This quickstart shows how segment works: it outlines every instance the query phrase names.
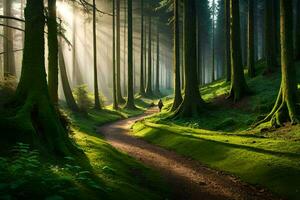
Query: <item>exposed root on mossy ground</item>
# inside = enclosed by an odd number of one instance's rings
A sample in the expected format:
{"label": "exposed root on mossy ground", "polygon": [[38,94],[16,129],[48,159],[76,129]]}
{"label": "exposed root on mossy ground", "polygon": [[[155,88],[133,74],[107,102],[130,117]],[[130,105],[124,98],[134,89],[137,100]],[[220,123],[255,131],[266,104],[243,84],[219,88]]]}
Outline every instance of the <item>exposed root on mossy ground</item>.
{"label": "exposed root on mossy ground", "polygon": [[7,145],[13,145],[17,142],[23,142],[39,149],[43,152],[52,154],[56,156],[62,157],[71,155],[82,156],[83,152],[75,146],[75,145],[69,137],[66,121],[62,115],[51,105],[50,101],[46,95],[36,95],[32,93],[21,103],[19,100],[18,104],[10,107],[16,107],[17,109],[8,116],[2,116],[0,122],[1,129],[6,133],[3,137],[3,143],[7,143]]}
{"label": "exposed root on mossy ground", "polygon": [[299,109],[292,98],[284,97],[282,91],[282,89],[280,89],[279,94],[274,107],[269,115],[255,125],[256,126],[257,126],[263,123],[269,122],[271,123],[271,127],[276,128],[284,126],[284,123],[289,122],[293,125],[299,124]]}
{"label": "exposed root on mossy ground", "polygon": [[203,112],[207,109],[205,109],[206,105],[205,102],[203,100],[191,101],[184,99],[183,101],[177,110],[176,110],[167,118],[170,119],[189,118],[194,118],[201,117]]}

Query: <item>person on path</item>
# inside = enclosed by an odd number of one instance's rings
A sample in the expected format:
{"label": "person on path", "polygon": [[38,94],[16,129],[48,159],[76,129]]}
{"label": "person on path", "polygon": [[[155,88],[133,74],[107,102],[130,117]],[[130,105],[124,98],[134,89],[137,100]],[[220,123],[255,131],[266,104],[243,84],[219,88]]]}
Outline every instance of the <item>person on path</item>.
{"label": "person on path", "polygon": [[161,110],[163,107],[164,106],[162,100],[160,99],[158,103],[159,110],[161,113]]}

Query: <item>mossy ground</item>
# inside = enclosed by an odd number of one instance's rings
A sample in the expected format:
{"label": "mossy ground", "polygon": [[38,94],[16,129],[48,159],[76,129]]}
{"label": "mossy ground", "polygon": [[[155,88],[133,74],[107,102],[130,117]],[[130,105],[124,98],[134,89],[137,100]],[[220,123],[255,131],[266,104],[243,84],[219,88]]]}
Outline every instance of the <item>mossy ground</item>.
{"label": "mossy ground", "polygon": [[270,112],[275,101],[278,93],[280,82],[280,73],[275,73],[267,76],[263,76],[264,62],[259,62],[256,67],[258,68],[259,75],[253,79],[247,81],[252,91],[252,95],[244,99],[239,104],[234,104],[225,98],[229,90],[229,84],[221,80],[202,87],[201,92],[203,99],[208,103],[207,110],[202,117],[195,119],[170,120],[167,118],[172,101],[171,97],[165,98],[164,102],[166,106],[163,112],[150,117],[134,125],[133,134],[138,137],[160,146],[173,150],[185,156],[195,159],[208,166],[237,176],[249,183],[265,187],[277,194],[292,199],[298,199],[300,195],[300,125],[292,126],[288,124],[284,127],[279,129],[273,130],[265,129],[269,126],[268,122],[255,128],[251,128],[254,123]]}
{"label": "mossy ground", "polygon": [[91,110],[86,114],[76,114],[69,111],[65,110],[72,123],[72,132],[71,136],[75,141],[78,148],[82,149],[88,158],[88,162],[84,161],[78,161],[76,157],[68,157],[57,160],[40,155],[38,151],[31,149],[27,144],[19,144],[15,147],[12,147],[12,153],[13,157],[7,157],[7,155],[1,155],[0,160],[0,199],[12,199],[17,198],[26,199],[30,198],[47,199],[121,199],[151,199],[162,199],[167,198],[169,193],[168,188],[157,173],[142,165],[130,157],[116,150],[103,139],[96,131],[97,126],[131,116],[140,114],[151,104],[153,100],[141,99],[136,100],[139,109],[134,111],[125,110],[113,111],[109,107],[105,110],[99,111]]}

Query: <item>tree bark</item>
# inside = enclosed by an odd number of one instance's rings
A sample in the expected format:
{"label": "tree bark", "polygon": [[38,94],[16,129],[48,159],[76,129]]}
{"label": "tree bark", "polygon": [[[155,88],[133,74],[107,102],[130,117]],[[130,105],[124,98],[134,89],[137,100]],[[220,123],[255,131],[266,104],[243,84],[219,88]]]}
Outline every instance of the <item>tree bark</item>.
{"label": "tree bark", "polygon": [[121,39],[120,32],[120,0],[117,0],[116,3],[116,96],[118,104],[124,104],[125,102],[125,100],[122,95],[121,84],[121,69],[120,71],[121,63],[121,58],[120,39]]}
{"label": "tree bark", "polygon": [[156,54],[157,52],[156,65],[156,86],[155,90],[156,94],[160,94],[160,73],[159,75],[160,69],[160,35],[159,30],[160,32],[159,27],[159,19],[157,22],[157,49]]}
{"label": "tree bark", "polygon": [[152,18],[150,14],[149,16],[149,24],[148,31],[149,29],[148,36],[148,65],[147,82],[146,95],[150,97],[151,96],[153,95],[152,86]]}
{"label": "tree bark", "polygon": [[[16,76],[16,71],[14,53],[14,46],[13,42],[14,40],[13,33],[13,29],[12,29],[7,26],[10,26],[11,24],[9,21],[9,19],[5,19],[4,25],[8,25],[4,27],[3,28],[4,39],[3,41],[4,57],[3,61],[4,67],[4,75],[7,76]],[[12,16],[12,1],[10,0],[3,0],[3,14],[6,16]]]}
{"label": "tree bark", "polygon": [[47,22],[48,28],[48,76],[48,86],[50,97],[53,103],[56,105],[58,104],[58,39],[57,20],[56,22],[57,17],[56,8],[56,0],[48,0],[48,18]]}
{"label": "tree bark", "polygon": [[248,57],[247,55],[248,61],[248,74],[250,78],[256,77],[255,76],[255,72],[254,55],[254,4],[253,0],[248,0],[248,52]]}
{"label": "tree bark", "polygon": [[296,69],[293,60],[293,23],[292,4],[292,0],[280,0],[280,20],[281,56],[281,60],[282,80],[280,89],[277,100],[271,112],[261,123],[271,120],[271,125],[275,127],[282,126],[285,122],[289,121],[293,124],[299,123],[298,117],[299,113],[299,105],[296,104],[298,103],[297,92]]}
{"label": "tree bark", "polygon": [[140,67],[140,95],[145,96],[146,92],[145,94],[144,76],[144,0],[141,0],[141,51],[140,58],[141,62]]}
{"label": "tree bark", "polygon": [[216,81],[215,80],[215,18],[214,20],[215,16],[215,0],[213,0],[212,3],[213,16],[212,23],[212,82]]}
{"label": "tree bark", "polygon": [[174,118],[178,118],[198,117],[201,112],[203,111],[204,107],[204,102],[201,98],[198,85],[197,74],[197,70],[196,63],[197,65],[196,56],[197,52],[196,43],[196,7],[195,0],[184,0],[184,44],[185,66],[185,84],[184,97],[183,101],[179,107],[174,113],[172,117]]}
{"label": "tree bark", "polygon": [[225,49],[226,67],[226,81],[229,82],[231,81],[231,59],[230,42],[230,0],[225,0],[225,28],[226,42]]}
{"label": "tree bark", "polygon": [[297,9],[296,10],[296,25],[295,30],[296,34],[295,41],[296,39],[295,44],[295,58],[296,60],[300,60],[300,1],[298,0],[296,2]]}
{"label": "tree bark", "polygon": [[182,102],[183,101],[181,91],[181,84],[180,61],[180,34],[179,36],[180,31],[179,20],[180,20],[179,13],[179,0],[175,0],[174,3],[174,46],[173,44],[174,51],[173,49],[174,57],[174,91],[174,101],[172,106],[171,111],[176,111]]}
{"label": "tree bark", "polygon": [[128,109],[136,109],[134,101],[134,97],[133,80],[133,34],[132,15],[132,0],[127,0],[128,24],[128,82],[127,86],[128,96],[127,100],[126,105],[125,107]]}
{"label": "tree bark", "polygon": [[[115,7],[116,1],[116,0],[113,0],[113,7],[112,5],[113,11],[113,20],[112,18],[113,24],[112,22],[113,30],[113,64],[113,74],[112,72],[113,78],[112,77],[113,83],[113,109],[117,110],[118,108],[117,94],[118,92],[121,93],[121,91],[117,91],[116,80],[116,26],[115,21],[116,23],[116,18],[118,22],[118,17],[116,17],[116,6]],[[118,78],[121,78],[120,77],[120,34],[118,34],[117,37],[117,72],[119,76]],[[117,32],[120,31],[120,27],[121,26],[117,27]],[[117,7],[118,7],[119,1],[120,0],[117,0]],[[119,10],[117,8],[117,14]],[[121,82],[119,82],[118,81],[119,85],[120,87],[120,83]],[[119,25],[121,24],[117,24],[117,26]],[[119,88],[117,89],[122,89],[119,87]],[[120,18],[119,21],[120,23]],[[119,15],[118,13],[117,15]],[[119,40],[118,38],[119,36]],[[119,79],[119,81],[121,80]],[[122,99],[122,96],[121,97]]]}
{"label": "tree bark", "polygon": [[245,80],[243,68],[241,52],[240,26],[239,2],[239,1],[240,0],[230,0],[231,25],[230,27],[231,39],[230,37],[231,57],[231,87],[230,91],[229,98],[232,98],[234,102],[236,102],[242,99],[249,91],[248,87]]}
{"label": "tree bark", "polygon": [[93,0],[93,47],[94,65],[94,105],[95,109],[101,109],[100,99],[99,97],[98,80],[97,63],[97,28],[96,23],[97,25],[96,18],[96,4],[95,0]]}
{"label": "tree bark", "polygon": [[62,85],[63,90],[66,101],[66,102],[68,106],[72,111],[77,112],[79,111],[79,109],[74,98],[69,82],[69,80],[67,74],[64,57],[62,49],[62,44],[63,44],[61,40],[60,39],[59,52],[59,59],[60,73],[61,77]]}

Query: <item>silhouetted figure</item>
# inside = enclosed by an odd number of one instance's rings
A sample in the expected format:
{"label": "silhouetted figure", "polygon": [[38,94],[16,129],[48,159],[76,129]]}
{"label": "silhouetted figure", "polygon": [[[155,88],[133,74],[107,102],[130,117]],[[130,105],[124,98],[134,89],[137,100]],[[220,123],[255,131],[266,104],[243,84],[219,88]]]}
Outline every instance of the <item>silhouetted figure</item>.
{"label": "silhouetted figure", "polygon": [[160,99],[158,103],[159,110],[161,113],[161,110],[163,107],[164,106],[162,100]]}

